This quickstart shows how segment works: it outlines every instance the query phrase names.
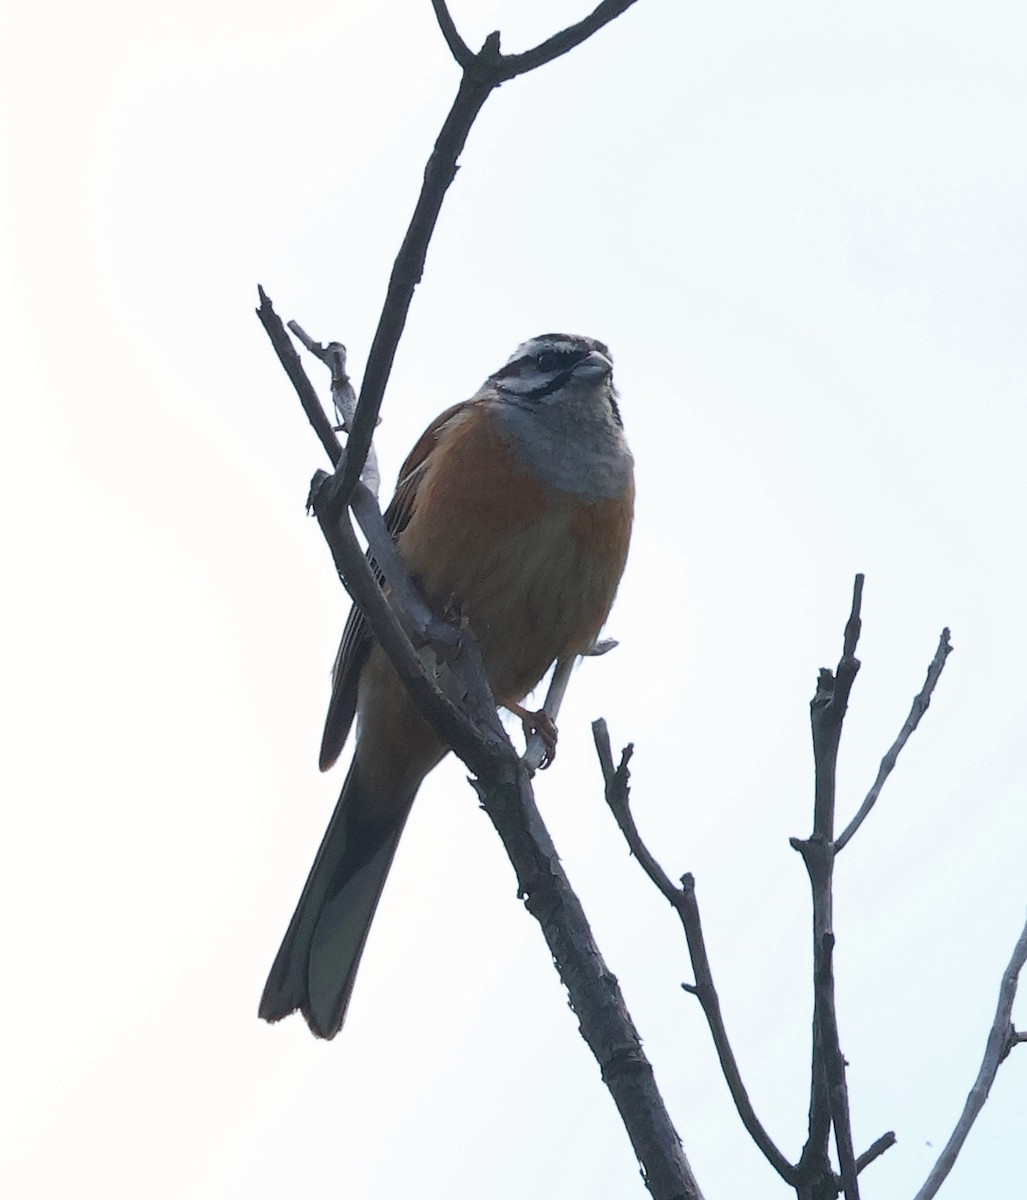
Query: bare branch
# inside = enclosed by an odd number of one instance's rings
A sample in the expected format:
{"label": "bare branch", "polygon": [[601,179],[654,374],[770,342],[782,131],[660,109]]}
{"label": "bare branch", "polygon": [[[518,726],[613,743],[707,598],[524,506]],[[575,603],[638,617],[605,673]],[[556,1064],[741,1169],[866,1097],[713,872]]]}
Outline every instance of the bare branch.
{"label": "bare branch", "polygon": [[823,1046],[824,1069],[827,1081],[831,1119],[835,1132],[835,1142],[839,1160],[841,1185],[846,1200],[859,1200],[858,1172],[852,1139],[844,1059],[840,1049],[835,1000],[833,962],[834,934],[826,933],[824,939],[816,985],[819,1023]]}
{"label": "bare branch", "polygon": [[478,787],[482,802],[501,837],[517,873],[519,889],[531,914],[539,920],[583,1035],[600,1066],[602,1076],[616,1104],[642,1169],[646,1185],[654,1200],[703,1200],[657,1086],[652,1067],[647,1059],[616,980],[605,963],[591,933],[583,910],[567,879],[533,800],[525,769],[519,769],[519,792],[501,781],[500,786]]}
{"label": "bare branch", "polygon": [[[855,575],[853,590],[853,597],[849,620],[846,625],[844,633],[842,662],[839,666],[839,675],[843,670],[842,664],[854,658],[861,630],[861,603],[865,577],[862,573]],[[859,666],[857,662],[852,671],[853,678]]]}
{"label": "bare branch", "polygon": [[987,1099],[1001,1064],[1015,1045],[1027,1039],[1023,1033],[1017,1033],[1012,1024],[1012,1011],[1020,974],[1027,962],[1027,924],[1025,924],[1001,981],[997,1009],[987,1042],[982,1064],[958,1122],[924,1184],[916,1195],[915,1200],[932,1200],[951,1170],[974,1123]]}
{"label": "bare branch", "polygon": [[929,666],[925,682],[921,690],[913,700],[910,712],[897,738],[882,760],[876,779],[857,813],[843,832],[835,841],[835,853],[841,851],[860,827],[876,803],[882,789],[897,761],[899,755],[930,705],[931,697],[951,651],[950,632],[947,626],[942,632],[935,655]]}
{"label": "bare branch", "polygon": [[[410,581],[391,535],[387,531],[375,497],[367,486],[359,483],[350,501],[376,563],[398,601],[393,615],[409,641],[405,649],[396,644],[396,649],[407,661],[407,670],[414,671],[415,648],[430,644],[446,658],[452,657],[460,640],[459,632],[432,612]],[[333,462],[337,463],[345,454],[324,414],[323,407],[273,305],[261,287],[258,314],[310,420]],[[307,507],[321,510],[323,528],[338,572],[356,601],[349,581],[364,576],[351,565],[350,539],[335,532],[333,523],[343,519],[341,510],[331,507],[335,502],[330,483],[332,477],[319,470],[312,480]],[[296,321],[290,321],[289,328],[311,353],[328,364],[333,373],[333,393],[340,416],[344,419],[353,411],[353,393],[345,372],[345,348],[336,341],[323,346],[312,339]],[[377,609],[387,602],[369,597],[369,602]],[[388,621],[384,608],[377,619]]]}
{"label": "bare branch", "polygon": [[519,54],[502,56],[499,72],[501,79],[506,80],[535,69],[550,62],[577,47],[605,25],[619,16],[633,4],[636,0],[603,0],[589,16],[552,36],[530,50]]}
{"label": "bare branch", "polygon": [[[444,662],[453,657],[460,648],[462,634],[456,627],[440,617],[429,607],[408,576],[397,546],[388,530],[375,498],[367,487],[360,483],[351,497],[351,507],[368,541],[368,552],[376,569],[388,584],[391,600],[398,618],[416,650],[427,644],[431,646],[437,657]],[[312,492],[330,477],[319,471],[312,482]]]}
{"label": "bare branch", "polygon": [[476,56],[462,39],[454,23],[445,0],[432,0],[432,5],[439,25],[448,46],[454,58],[460,67],[465,71],[472,69],[475,63]]}
{"label": "bare branch", "polygon": [[[346,369],[347,361],[347,349],[341,342],[333,341],[323,345],[315,340],[294,320],[289,320],[288,328],[304,347],[330,369],[333,406],[342,431],[350,433],[358,400]],[[380,490],[380,474],[373,440],[368,449],[360,479],[376,499]]]}
{"label": "bare branch", "polygon": [[[318,520],[342,581],[368,620],[377,639],[426,718],[475,773],[487,778],[515,753],[497,714],[479,653],[472,639],[451,628],[438,654],[456,680],[440,687],[441,670],[430,670],[412,644],[407,630],[419,625],[408,613],[400,618],[395,594],[387,599],[370,563],[357,541],[346,508],[337,502],[338,477],[319,472],[313,480],[309,502]],[[438,618],[431,617],[431,629]]]}
{"label": "bare branch", "polygon": [[416,287],[422,276],[428,247],[447,191],[456,175],[458,159],[477,114],[498,82],[488,82],[465,71],[452,106],[445,120],[425,169],[423,184],[408,228],[393,266],[386,297],[369,353],[348,447],[349,452],[343,474],[341,498],[347,500],[359,477],[378,419],[385,390]]}
{"label": "bare branch", "polygon": [[855,576],[850,614],[844,629],[842,654],[834,674],[824,668],[820,671],[815,694],[810,707],[815,773],[813,834],[807,840],[792,838],[789,843],[801,853],[810,881],[813,906],[814,1007],[808,1138],[799,1163],[800,1173],[822,1174],[829,1168],[830,1130],[834,1124],[847,1200],[859,1196],[848,1123],[848,1102],[845,1084],[845,1063],[840,1049],[834,1005],[834,980],[831,962],[834,947],[833,910],[834,825],[838,748],[850,693],[861,664],[855,655],[861,629],[861,609],[864,575]]}
{"label": "bare branch", "polygon": [[422,276],[428,248],[446,193],[456,175],[457,163],[473,123],[491,92],[505,81],[532,70],[573,49],[593,33],[625,11],[635,0],[603,0],[590,16],[521,55],[501,56],[499,33],[490,34],[479,52],[473,55],[458,34],[444,0],[432,0],[436,16],[448,46],[463,69],[460,85],[425,168],[423,184],[408,229],[396,258],[378,325],[370,349],[351,435],[341,488],[341,499],[348,500],[363,467],[415,289]]}
{"label": "bare branch", "polygon": [[856,1160],[856,1171],[860,1173],[895,1144],[897,1140],[894,1131],[889,1131],[877,1139]]}
{"label": "bare branch", "polygon": [[[480,755],[490,758],[505,748],[512,756],[513,748],[497,715],[476,646],[432,612],[410,583],[371,493],[361,485],[352,501],[375,557],[392,586],[396,607],[391,607],[372,568],[356,539],[349,517],[338,496],[338,477],[316,472],[307,505],[314,510],[342,581],[365,615],[399,675],[441,735],[474,770],[489,770]],[[346,456],[286,331],[262,287],[258,315],[307,414],[330,458],[336,463]],[[448,664],[462,656],[460,697],[478,701],[478,711],[469,706],[476,720],[444,693],[411,642],[412,634],[421,646],[430,642]],[[301,339],[307,344],[313,341],[304,333]]]}
{"label": "bare branch", "polygon": [[[288,329],[304,346],[308,351],[331,368],[332,363],[328,352],[328,348],[315,340],[294,320],[290,320],[287,324]],[[345,358],[345,348],[339,343],[331,343],[330,346],[340,346]]]}
{"label": "bare branch", "polygon": [[293,384],[305,413],[318,436],[333,466],[338,466],[343,456],[343,449],[299,358],[281,320],[275,312],[271,300],[258,284],[260,304],[256,312],[271,342],[288,377]]}
{"label": "bare branch", "polygon": [[683,926],[697,984],[682,984],[683,989],[697,997],[705,1015],[730,1094],[744,1126],[758,1147],[781,1177],[792,1186],[796,1180],[796,1170],[779,1150],[756,1116],[740,1073],[725,1027],[704,941],[693,876],[685,874],[680,888],[674,885],[642,841],[630,809],[628,764],[634,748],[629,744],[622,753],[620,765],[614,769],[611,745],[605,720],[599,719],[591,726],[604,780],[606,798],[631,852],[639,862],[648,877],[674,908]]}
{"label": "bare branch", "polygon": [[842,655],[834,673],[821,669],[815,695],[811,704],[811,717],[815,764],[815,786],[814,838],[832,840],[835,806],[835,785],[838,749],[842,725],[852,687],[861,665],[855,655],[861,628],[861,606],[864,576],[858,573],[854,581],[851,611],[844,632]]}
{"label": "bare branch", "polygon": [[677,907],[679,891],[646,847],[639,834],[630,810],[628,782],[630,777],[628,767],[635,748],[630,742],[623,750],[619,766],[614,769],[610,739],[605,719],[600,718],[592,723],[593,736],[604,779],[606,800],[629,847],[647,875],[672,906]]}

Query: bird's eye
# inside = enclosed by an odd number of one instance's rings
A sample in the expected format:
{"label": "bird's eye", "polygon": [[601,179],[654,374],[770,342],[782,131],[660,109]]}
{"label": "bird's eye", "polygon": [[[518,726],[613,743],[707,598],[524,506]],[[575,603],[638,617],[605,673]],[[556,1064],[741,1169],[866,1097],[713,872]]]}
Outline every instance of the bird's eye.
{"label": "bird's eye", "polygon": [[535,361],[537,367],[542,373],[547,373],[572,366],[582,355],[574,351],[547,349],[536,354]]}

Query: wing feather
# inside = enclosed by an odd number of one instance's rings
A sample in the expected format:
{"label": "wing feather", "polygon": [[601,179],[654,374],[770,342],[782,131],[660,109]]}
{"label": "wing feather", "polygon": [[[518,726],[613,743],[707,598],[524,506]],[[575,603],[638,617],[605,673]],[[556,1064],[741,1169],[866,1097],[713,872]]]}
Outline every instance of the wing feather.
{"label": "wing feather", "polygon": [[[350,610],[332,672],[332,694],[326,718],[319,757],[319,768],[325,772],[336,762],[345,744],[356,712],[357,694],[360,675],[374,641],[373,635],[363,615],[355,605]],[[394,496],[384,514],[385,524],[393,539],[397,539],[408,523],[416,505],[418,489],[428,459],[446,425],[467,407],[470,402],[461,402],[444,411],[426,429],[403,464]]]}

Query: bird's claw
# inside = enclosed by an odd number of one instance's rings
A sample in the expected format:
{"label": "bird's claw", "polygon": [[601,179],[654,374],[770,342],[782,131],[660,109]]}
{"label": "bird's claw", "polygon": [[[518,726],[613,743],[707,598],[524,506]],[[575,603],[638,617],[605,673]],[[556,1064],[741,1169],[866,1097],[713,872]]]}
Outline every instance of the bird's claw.
{"label": "bird's claw", "polygon": [[509,710],[521,720],[525,741],[529,742],[533,735],[537,734],[542,740],[544,748],[544,756],[539,766],[539,770],[546,770],[555,759],[558,736],[558,730],[552,718],[542,709],[534,711],[528,710],[519,705],[508,705]]}

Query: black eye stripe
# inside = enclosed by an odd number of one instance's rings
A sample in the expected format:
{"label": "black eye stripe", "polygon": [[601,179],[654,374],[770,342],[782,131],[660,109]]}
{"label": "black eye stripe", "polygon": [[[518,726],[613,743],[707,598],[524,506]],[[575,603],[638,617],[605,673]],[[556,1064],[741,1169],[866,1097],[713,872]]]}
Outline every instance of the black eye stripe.
{"label": "black eye stripe", "polygon": [[540,350],[535,356],[535,361],[538,369],[547,373],[552,370],[565,369],[574,365],[586,357],[588,351],[580,349],[553,349]]}
{"label": "black eye stripe", "polygon": [[587,356],[588,350],[564,349],[546,349],[534,354],[522,356],[508,363],[492,376],[497,380],[521,375],[527,369],[539,370],[547,374],[552,371],[572,367]]}

